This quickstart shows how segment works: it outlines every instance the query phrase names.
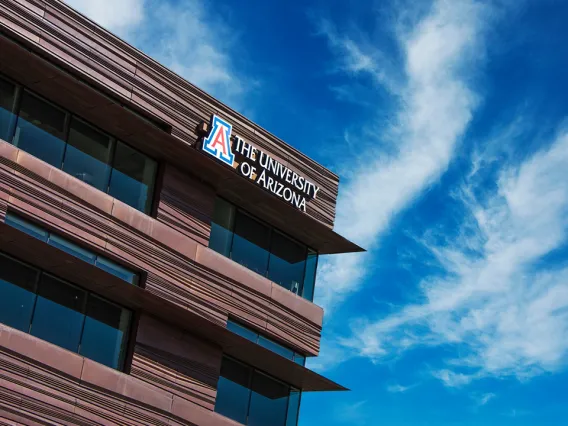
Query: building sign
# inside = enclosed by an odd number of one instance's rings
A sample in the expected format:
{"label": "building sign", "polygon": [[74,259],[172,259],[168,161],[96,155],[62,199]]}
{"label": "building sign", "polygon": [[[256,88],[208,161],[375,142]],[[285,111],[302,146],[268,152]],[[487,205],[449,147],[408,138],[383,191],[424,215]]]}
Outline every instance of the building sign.
{"label": "building sign", "polygon": [[202,150],[229,166],[236,169],[238,173],[254,182],[258,185],[297,208],[305,212],[307,203],[316,197],[320,188],[304,177],[298,174],[264,152],[236,136],[231,139],[232,125],[213,114],[211,122],[211,129],[208,136],[203,141]]}

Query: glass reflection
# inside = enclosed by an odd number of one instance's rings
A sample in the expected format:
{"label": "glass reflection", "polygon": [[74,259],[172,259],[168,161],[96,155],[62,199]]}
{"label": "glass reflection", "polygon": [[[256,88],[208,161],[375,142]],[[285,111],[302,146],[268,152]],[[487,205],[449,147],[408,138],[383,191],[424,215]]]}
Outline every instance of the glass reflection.
{"label": "glass reflection", "polygon": [[83,312],[86,296],[85,292],[79,289],[52,277],[44,274],[39,285],[38,296],[30,333],[35,336],[69,350],[77,352],[78,350],[84,317]]}
{"label": "glass reflection", "polygon": [[0,139],[10,142],[12,138],[13,130],[17,115],[13,114],[15,105],[16,91],[16,85],[0,79]]}
{"label": "glass reflection", "polygon": [[232,259],[238,263],[264,276],[266,275],[269,253],[269,245],[270,229],[242,212],[237,212],[235,226],[235,234],[233,239],[232,254]]}
{"label": "glass reflection", "polygon": [[156,173],[157,166],[155,162],[139,152],[120,142],[117,142],[109,188],[110,195],[141,211],[149,212],[151,207],[151,194]]}
{"label": "glass reflection", "polygon": [[250,379],[252,372],[251,368],[242,364],[227,358],[223,358],[220,377],[218,383],[215,411],[220,414],[241,423],[245,424],[247,420],[248,407],[250,396]]}
{"label": "glass reflection", "polygon": [[126,310],[91,294],[88,299],[85,322],[81,342],[81,347],[79,353],[89,358],[115,369],[121,367],[125,350],[126,337],[129,321],[130,323],[130,313]]}
{"label": "glass reflection", "polygon": [[310,249],[309,248],[308,255],[306,261],[305,273],[302,293],[302,297],[312,302],[314,297],[315,282],[318,260],[318,253]]}
{"label": "glass reflection", "polygon": [[306,247],[299,244],[277,232],[273,232],[272,236],[270,260],[268,271],[268,278],[296,294],[300,292],[300,285],[303,281],[306,255]]}
{"label": "glass reflection", "polygon": [[66,149],[63,166],[63,170],[73,176],[93,186],[98,189],[106,192],[108,185],[111,168],[109,164],[111,153],[111,138],[73,117],[69,130],[68,145]]}
{"label": "glass reflection", "polygon": [[259,335],[258,344],[282,356],[291,360],[294,358],[294,352],[291,350],[269,339]]}
{"label": "glass reflection", "polygon": [[35,299],[35,289],[38,273],[38,271],[28,267],[13,259],[0,255],[0,322],[14,328],[23,331],[28,332]]}
{"label": "glass reflection", "polygon": [[216,198],[213,219],[211,225],[211,230],[210,234],[209,247],[219,253],[229,258],[231,254],[231,246],[233,238],[233,232],[235,217],[235,208],[231,204],[220,198]]}
{"label": "glass reflection", "polygon": [[289,388],[288,386],[269,377],[259,372],[255,371],[253,376],[248,423],[249,426],[258,426],[275,425],[273,426],[285,425],[288,403]]}
{"label": "glass reflection", "polygon": [[27,92],[23,93],[14,139],[14,145],[36,157],[56,167],[60,168],[62,164],[64,150],[65,148],[64,135],[66,115],[63,111],[36,97]]}
{"label": "glass reflection", "polygon": [[289,399],[287,414],[286,422],[286,426],[297,426],[299,416],[299,412],[301,399],[301,391],[293,389],[291,389]]}

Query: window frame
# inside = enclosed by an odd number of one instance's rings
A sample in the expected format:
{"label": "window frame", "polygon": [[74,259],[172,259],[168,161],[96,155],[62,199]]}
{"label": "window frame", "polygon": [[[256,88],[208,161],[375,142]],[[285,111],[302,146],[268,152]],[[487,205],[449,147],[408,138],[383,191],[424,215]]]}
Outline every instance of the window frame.
{"label": "window frame", "polygon": [[[272,255],[272,236],[275,232],[292,241],[297,244],[305,247],[305,255],[301,286],[296,293],[281,285],[281,287],[300,297],[313,303],[313,299],[308,299],[304,297],[304,285],[307,267],[307,260],[310,253],[310,250],[317,255],[316,265],[314,273],[317,275],[317,270],[320,255],[318,251],[294,237],[270,224],[266,221],[249,212],[238,205],[232,202],[228,199],[218,194],[215,196],[233,207],[235,213],[235,217],[232,224],[232,229],[228,230],[231,232],[231,240],[228,258],[236,262],[233,258],[233,252],[235,229],[237,221],[237,214],[241,213],[258,222],[269,229],[269,234],[268,241],[269,245],[268,254],[268,258],[265,273],[261,274],[251,269],[246,268],[269,280],[269,273],[270,259]],[[315,285],[316,279],[314,275],[314,295],[315,293]]]}
{"label": "window frame", "polygon": [[[286,404],[286,414],[282,426],[288,426],[288,418],[291,398],[290,397],[293,390],[299,393],[297,422],[299,419],[299,411],[301,403],[301,398],[303,393],[301,389],[298,389],[291,385],[273,376],[266,372],[236,358],[225,353],[222,354],[221,365],[225,359],[228,359],[232,362],[239,364],[250,370],[250,374],[247,381],[248,396],[246,422],[244,425],[249,425],[250,410],[253,391],[252,387],[254,376],[255,374],[259,374],[269,378],[271,380],[283,385],[288,388],[288,394]],[[221,415],[223,414],[216,412],[216,403],[213,411]],[[223,377],[220,373],[218,381]],[[218,384],[217,386],[217,392],[218,390]]]}
{"label": "window frame", "polygon": [[[108,177],[104,193],[108,195],[112,170],[114,166],[116,147],[119,141],[133,150],[140,153],[155,163],[156,167],[152,186],[149,192],[150,200],[145,211],[135,209],[151,217],[155,217],[154,207],[159,198],[159,193],[158,178],[161,162],[144,151],[123,140],[118,138],[111,133],[102,129],[102,128],[54,102],[14,79],[0,72],[0,78],[16,86],[12,113],[16,118],[13,124],[9,130],[7,142],[15,146],[14,141],[18,120],[20,116],[21,105],[24,93],[26,92],[53,107],[61,111],[65,114],[65,118],[62,142],[65,144],[61,161],[61,163],[57,168],[70,176],[68,173],[63,170],[63,166],[67,149],[71,123],[74,118],[102,133],[110,137],[112,145],[110,155],[110,160],[108,164],[111,168],[111,172]],[[102,192],[104,192],[95,187],[92,187]]]}
{"label": "window frame", "polygon": [[[70,281],[8,253],[4,251],[0,251],[0,256],[35,271],[36,275],[33,294],[34,298],[32,311],[29,322],[28,330],[23,332],[43,341],[54,345],[65,350],[69,350],[54,343],[31,334],[31,330],[36,312],[37,301],[40,296],[39,289],[42,278],[46,276],[61,282],[68,286],[79,290],[85,293],[85,299],[82,305],[80,313],[84,316],[81,326],[81,332],[77,351],[68,351],[98,363],[114,370],[122,372],[126,372],[131,366],[127,365],[127,362],[131,362],[131,356],[130,349],[135,343],[135,333],[138,325],[135,319],[139,314],[138,311],[120,304],[104,296],[99,293],[88,289],[80,284]],[[85,356],[80,353],[81,343],[83,339],[84,327],[86,321],[88,300],[91,295],[100,299],[108,303],[125,310],[130,313],[130,320],[124,335],[124,350],[119,357],[118,364],[116,369],[108,366],[93,359]]]}

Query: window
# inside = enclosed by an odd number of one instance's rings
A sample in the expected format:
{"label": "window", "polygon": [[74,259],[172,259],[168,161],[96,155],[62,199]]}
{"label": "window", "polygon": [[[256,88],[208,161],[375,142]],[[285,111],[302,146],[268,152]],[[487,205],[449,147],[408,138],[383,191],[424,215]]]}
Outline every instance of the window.
{"label": "window", "polygon": [[63,111],[46,102],[26,91],[24,91],[22,98],[14,139],[14,145],[40,159],[56,167],[60,168],[62,164],[65,147],[65,133],[67,114]]}
{"label": "window", "polygon": [[274,352],[303,366],[305,365],[305,356],[295,352],[292,350],[248,328],[243,325],[229,319],[227,323],[227,329],[249,340]]}
{"label": "window", "polygon": [[70,125],[68,142],[63,163],[63,170],[69,174],[93,186],[98,189],[106,192],[109,180],[111,169],[110,165],[112,141],[110,137],[97,130],[85,123],[73,117]]}
{"label": "window", "polygon": [[13,126],[17,117],[13,113],[15,109],[16,92],[17,88],[15,85],[0,79],[0,139],[7,141],[9,141],[13,132]]}
{"label": "window", "polygon": [[12,227],[20,230],[35,238],[39,239],[69,254],[108,272],[134,285],[138,285],[138,275],[137,273],[119,265],[109,259],[99,255],[72,242],[60,236],[51,233],[41,227],[18,216],[8,212],[5,219],[5,223]]}
{"label": "window", "polygon": [[298,417],[300,402],[300,391],[251,367],[225,356],[222,362],[221,372],[218,384],[215,411],[240,423],[252,426],[296,426]]}
{"label": "window", "polygon": [[118,141],[113,164],[114,166],[110,183],[109,194],[114,197],[141,211],[149,212],[151,207],[151,199],[157,166],[155,162],[139,152]]}
{"label": "window", "polygon": [[157,163],[145,155],[99,130],[75,116],[53,105],[47,101],[20,87],[0,78],[0,138],[13,143],[17,147],[27,152],[106,193],[145,213],[150,213],[157,168]]}
{"label": "window", "polygon": [[0,322],[77,353],[115,369],[122,369],[131,317],[130,311],[74,285],[0,253]]}
{"label": "window", "polygon": [[313,300],[315,279],[318,256],[315,251],[257,220],[221,198],[217,198],[210,233],[209,247],[214,250],[269,279],[287,289],[311,301]]}

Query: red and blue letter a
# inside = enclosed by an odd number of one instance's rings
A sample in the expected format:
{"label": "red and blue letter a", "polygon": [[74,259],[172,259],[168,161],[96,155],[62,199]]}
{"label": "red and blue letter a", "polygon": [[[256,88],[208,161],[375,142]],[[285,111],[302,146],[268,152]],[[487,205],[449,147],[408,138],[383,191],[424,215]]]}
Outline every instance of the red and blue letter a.
{"label": "red and blue letter a", "polygon": [[213,156],[230,166],[233,167],[234,159],[234,155],[231,149],[230,139],[232,128],[231,124],[223,120],[217,116],[213,114],[211,125],[211,130],[208,136],[203,140],[203,150]]}

